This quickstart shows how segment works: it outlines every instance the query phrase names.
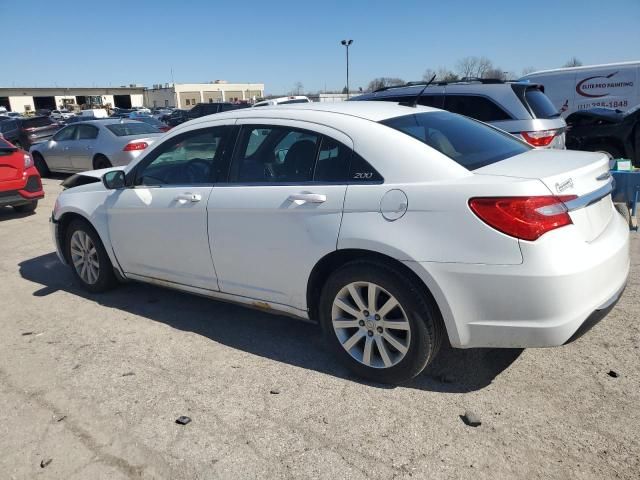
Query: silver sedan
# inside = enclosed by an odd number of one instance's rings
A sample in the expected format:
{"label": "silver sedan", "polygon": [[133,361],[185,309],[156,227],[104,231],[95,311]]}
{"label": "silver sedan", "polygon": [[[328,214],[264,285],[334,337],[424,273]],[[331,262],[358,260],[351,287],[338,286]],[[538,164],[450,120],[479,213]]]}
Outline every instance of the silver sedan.
{"label": "silver sedan", "polygon": [[46,175],[51,171],[68,173],[126,165],[139,156],[155,141],[163,134],[156,128],[143,122],[115,119],[105,119],[74,123],[61,129],[48,141],[37,144],[31,147],[30,152],[41,175]]}

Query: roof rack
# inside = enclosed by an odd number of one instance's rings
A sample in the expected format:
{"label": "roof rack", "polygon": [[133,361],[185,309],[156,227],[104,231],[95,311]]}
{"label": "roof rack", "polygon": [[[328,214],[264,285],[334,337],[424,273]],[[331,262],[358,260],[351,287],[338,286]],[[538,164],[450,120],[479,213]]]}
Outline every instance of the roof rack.
{"label": "roof rack", "polygon": [[[503,80],[496,78],[464,77],[460,79],[455,81],[436,81],[431,84],[441,86],[445,85],[454,84],[477,82],[483,84],[501,84],[512,80]],[[392,89],[426,85],[428,81],[411,81],[401,85],[386,86],[377,89],[373,91],[373,93],[380,92]]]}

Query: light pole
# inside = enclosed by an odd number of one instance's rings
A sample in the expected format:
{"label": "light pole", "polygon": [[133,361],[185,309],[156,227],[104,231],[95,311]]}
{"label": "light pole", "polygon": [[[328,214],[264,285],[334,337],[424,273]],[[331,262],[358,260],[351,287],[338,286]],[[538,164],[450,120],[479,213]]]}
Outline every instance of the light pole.
{"label": "light pole", "polygon": [[340,43],[346,47],[346,81],[347,95],[347,99],[349,99],[349,47],[353,42],[354,41],[350,39],[348,40],[342,40]]}

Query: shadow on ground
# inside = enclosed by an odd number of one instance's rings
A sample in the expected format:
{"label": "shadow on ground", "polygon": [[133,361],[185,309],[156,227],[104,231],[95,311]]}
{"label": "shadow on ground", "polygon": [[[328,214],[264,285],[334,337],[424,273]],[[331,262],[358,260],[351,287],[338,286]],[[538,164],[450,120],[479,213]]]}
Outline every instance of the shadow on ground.
{"label": "shadow on ground", "polygon": [[[69,269],[59,262],[54,252],[20,263],[20,273],[23,278],[43,286],[32,293],[36,297],[43,297],[60,290],[74,294],[108,307],[117,309],[169,325],[179,330],[190,331],[231,347],[277,361],[339,377],[361,382],[334,360],[323,347],[320,328],[316,325],[277,315],[273,315],[239,306],[140,283],[127,283],[112,291],[97,295],[86,292],[76,284]],[[454,349],[446,344],[432,365],[405,387],[431,391],[453,393],[468,392],[481,389],[490,384],[494,378],[511,365],[521,353],[522,349],[476,349],[464,350]],[[391,388],[383,385],[366,383],[377,388]]]}
{"label": "shadow on ground", "polygon": [[7,206],[3,207],[0,207],[0,222],[5,221],[27,217],[31,216],[35,214],[35,212],[21,213],[23,212],[18,212],[12,207]]}

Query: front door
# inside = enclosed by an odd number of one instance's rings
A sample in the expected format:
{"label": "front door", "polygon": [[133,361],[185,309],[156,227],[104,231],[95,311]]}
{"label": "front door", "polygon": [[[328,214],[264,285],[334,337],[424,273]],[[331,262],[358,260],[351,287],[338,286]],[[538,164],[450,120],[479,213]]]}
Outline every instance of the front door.
{"label": "front door", "polygon": [[218,290],[218,280],[210,252],[207,228],[207,205],[219,165],[224,155],[224,142],[228,128],[222,126],[195,130],[171,137],[145,157],[131,173],[135,186],[114,192],[107,203],[109,231],[116,258],[126,274],[132,274],[151,279],[157,279],[208,290]]}
{"label": "front door", "polygon": [[53,171],[66,171],[71,168],[71,164],[68,152],[71,144],[75,142],[75,139],[77,125],[71,125],[65,127],[56,133],[51,140],[47,141],[40,150],[49,169]]}
{"label": "front door", "polygon": [[306,290],[309,274],[319,259],[336,249],[342,214],[351,149],[350,139],[340,132],[314,124],[290,121],[270,121],[268,125],[262,120],[240,120],[241,127],[230,171],[229,183],[216,185],[209,200],[208,215],[212,253],[220,281],[220,290],[226,293],[292,306],[304,310],[306,306]]}

